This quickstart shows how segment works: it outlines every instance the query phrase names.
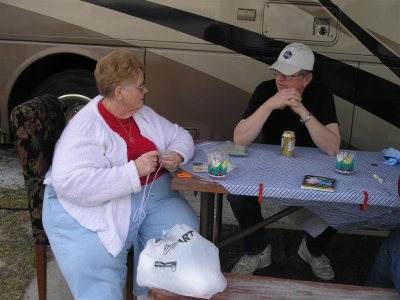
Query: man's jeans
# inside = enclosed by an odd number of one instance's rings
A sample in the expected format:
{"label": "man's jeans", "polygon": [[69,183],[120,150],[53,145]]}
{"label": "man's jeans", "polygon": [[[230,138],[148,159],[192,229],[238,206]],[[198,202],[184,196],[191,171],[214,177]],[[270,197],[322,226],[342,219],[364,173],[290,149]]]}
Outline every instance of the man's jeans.
{"label": "man's jeans", "polygon": [[400,227],[390,232],[388,236],[383,242],[380,248],[366,284],[367,286],[387,288],[395,288],[399,294],[400,292]]}

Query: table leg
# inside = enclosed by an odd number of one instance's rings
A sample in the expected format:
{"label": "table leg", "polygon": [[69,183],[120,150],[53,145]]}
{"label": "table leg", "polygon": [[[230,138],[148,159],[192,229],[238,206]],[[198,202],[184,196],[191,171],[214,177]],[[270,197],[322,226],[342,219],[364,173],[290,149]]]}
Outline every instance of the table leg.
{"label": "table leg", "polygon": [[214,229],[213,242],[216,243],[219,241],[220,237],[222,223],[222,219],[223,201],[223,194],[217,194],[216,205]]}
{"label": "table leg", "polygon": [[202,192],[200,196],[200,234],[205,238],[211,241],[213,240],[214,210],[214,202],[215,197],[214,193],[210,193]]}

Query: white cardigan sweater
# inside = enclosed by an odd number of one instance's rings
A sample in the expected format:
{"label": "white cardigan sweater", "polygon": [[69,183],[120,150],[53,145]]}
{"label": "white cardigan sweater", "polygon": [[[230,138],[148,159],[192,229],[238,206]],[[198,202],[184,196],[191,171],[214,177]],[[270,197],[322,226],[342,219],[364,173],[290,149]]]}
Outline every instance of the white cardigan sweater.
{"label": "white cardigan sweater", "polygon": [[[139,192],[141,188],[139,177],[134,161],[127,161],[127,147],[125,141],[109,127],[98,111],[98,104],[104,97],[98,96],[91,101],[68,123],[56,145],[52,166],[46,175],[45,183],[53,186],[57,194],[58,199],[65,210],[83,226],[98,233],[104,246],[114,257],[118,255],[125,243],[130,223],[131,203],[131,194]],[[182,164],[190,160],[194,153],[194,144],[191,135],[185,130],[177,125],[170,122],[145,105],[144,107],[133,115],[142,135],[154,143],[161,154],[173,150],[180,154],[184,160]]]}

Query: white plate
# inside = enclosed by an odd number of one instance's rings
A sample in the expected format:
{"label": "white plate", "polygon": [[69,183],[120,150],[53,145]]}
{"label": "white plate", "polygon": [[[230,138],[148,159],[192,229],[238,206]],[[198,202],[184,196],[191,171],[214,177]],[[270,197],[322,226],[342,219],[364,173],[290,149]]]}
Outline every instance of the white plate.
{"label": "white plate", "polygon": [[355,171],[344,171],[336,169],[335,169],[338,173],[345,174],[350,174],[354,172]]}
{"label": "white plate", "polygon": [[226,177],[227,175],[228,174],[219,176],[212,175],[208,173],[209,176],[213,178],[221,179]]}

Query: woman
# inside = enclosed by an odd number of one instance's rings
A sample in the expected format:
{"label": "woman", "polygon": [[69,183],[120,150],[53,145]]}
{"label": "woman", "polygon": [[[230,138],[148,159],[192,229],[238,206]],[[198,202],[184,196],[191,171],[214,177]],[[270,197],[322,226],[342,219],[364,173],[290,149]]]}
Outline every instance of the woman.
{"label": "woman", "polygon": [[[52,250],[75,299],[122,299],[126,273],[126,261],[128,249],[134,245],[134,266],[137,266],[139,254],[149,239],[162,237],[164,231],[180,223],[185,224],[198,231],[198,224],[196,216],[189,204],[176,192],[170,189],[171,172],[192,158],[194,151],[193,139],[186,130],[160,116],[144,104],[144,96],[148,91],[144,84],[144,67],[130,51],[118,50],[110,53],[98,61],[94,74],[100,94],[86,105],[68,124],[57,143],[51,168],[46,175],[43,214],[43,223],[51,245]],[[138,286],[134,281],[134,294],[139,295],[146,293],[146,289]]]}

